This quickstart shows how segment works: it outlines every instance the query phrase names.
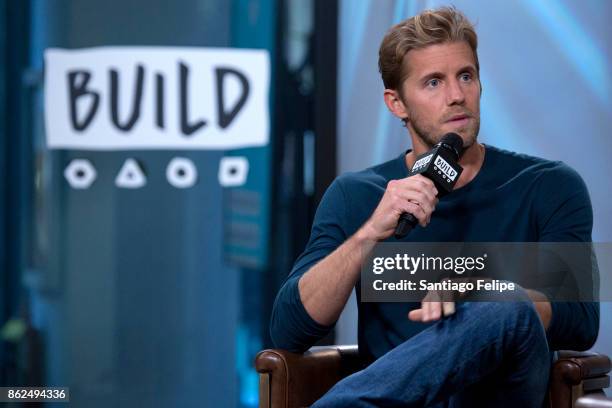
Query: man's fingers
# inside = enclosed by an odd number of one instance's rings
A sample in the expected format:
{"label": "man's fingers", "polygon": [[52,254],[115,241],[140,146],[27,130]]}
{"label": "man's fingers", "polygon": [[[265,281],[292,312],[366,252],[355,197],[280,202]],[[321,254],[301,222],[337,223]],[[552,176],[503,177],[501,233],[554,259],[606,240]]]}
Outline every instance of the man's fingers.
{"label": "man's fingers", "polygon": [[433,181],[421,175],[416,175],[412,177],[410,177],[410,181],[419,184],[421,189],[427,190],[434,194],[432,195],[437,195],[438,192]]}
{"label": "man's fingers", "polygon": [[424,227],[428,224],[426,224],[427,219],[427,215],[424,210],[421,206],[412,202],[408,202],[407,204],[406,202],[406,212],[407,212],[413,215],[419,221],[420,225]]}
{"label": "man's fingers", "polygon": [[436,198],[419,191],[406,191],[404,192],[399,192],[398,196],[402,199],[409,202],[418,203],[427,213],[431,213],[435,210]]}
{"label": "man's fingers", "polygon": [[455,312],[455,302],[450,302],[425,301],[421,303],[421,308],[413,310],[408,313],[408,317],[411,321],[426,322],[434,321],[454,314]]}
{"label": "man's fingers", "polygon": [[424,228],[430,221],[432,212],[434,211],[438,200],[436,196],[437,191],[432,181],[423,177],[415,176],[400,180],[393,180],[388,183],[387,190],[392,197],[392,205],[395,211],[407,212],[413,215],[418,220],[420,225]]}
{"label": "man's fingers", "polygon": [[430,303],[432,302],[422,302],[421,307],[423,310],[423,312],[422,321],[425,322],[429,321],[430,311]]}
{"label": "man's fingers", "polygon": [[453,302],[443,302],[442,309],[443,307],[443,315],[445,316],[449,316],[455,313],[455,303]]}
{"label": "man's fingers", "polygon": [[416,309],[409,312],[408,317],[410,320],[419,322],[422,321],[423,311],[422,309]]}
{"label": "man's fingers", "polygon": [[430,302],[430,308],[429,321],[439,320],[442,316],[442,306],[441,302]]}
{"label": "man's fingers", "polygon": [[442,317],[442,309],[441,302],[435,301],[423,301],[421,307],[422,313],[422,317],[421,321],[426,322],[438,320]]}

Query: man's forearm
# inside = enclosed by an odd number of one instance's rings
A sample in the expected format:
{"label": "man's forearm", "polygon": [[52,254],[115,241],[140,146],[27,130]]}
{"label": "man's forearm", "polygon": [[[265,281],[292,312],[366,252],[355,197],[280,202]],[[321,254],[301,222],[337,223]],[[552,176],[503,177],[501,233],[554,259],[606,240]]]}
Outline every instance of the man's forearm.
{"label": "man's forearm", "polygon": [[375,244],[374,240],[370,239],[364,229],[362,228],[330,254],[305,273],[299,280],[299,291],[301,300],[308,314],[318,323],[324,325],[330,325],[336,322],[346,303],[355,285],[358,280],[362,263]]}

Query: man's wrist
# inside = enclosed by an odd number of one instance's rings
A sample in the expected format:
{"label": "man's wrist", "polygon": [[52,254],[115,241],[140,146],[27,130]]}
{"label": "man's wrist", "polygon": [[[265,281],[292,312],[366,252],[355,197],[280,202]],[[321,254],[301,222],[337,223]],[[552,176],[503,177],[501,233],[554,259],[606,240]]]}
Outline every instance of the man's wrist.
{"label": "man's wrist", "polygon": [[354,238],[358,241],[356,242],[363,245],[367,245],[371,244],[374,245],[378,240],[377,235],[369,223],[365,223],[354,235]]}
{"label": "man's wrist", "polygon": [[378,241],[375,237],[375,235],[369,226],[366,224],[359,229],[355,233],[351,238],[359,253],[360,258],[363,262],[374,247]]}

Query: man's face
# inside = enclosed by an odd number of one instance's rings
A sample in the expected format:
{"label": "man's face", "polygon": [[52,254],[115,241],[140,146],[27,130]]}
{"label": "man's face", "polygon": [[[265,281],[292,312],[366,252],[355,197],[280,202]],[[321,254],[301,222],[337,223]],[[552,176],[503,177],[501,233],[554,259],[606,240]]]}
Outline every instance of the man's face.
{"label": "man's face", "polygon": [[404,59],[404,66],[407,70],[407,76],[402,85],[400,96],[405,107],[410,133],[420,138],[430,147],[439,142],[443,135],[449,132],[455,132],[463,138],[465,149],[474,144],[478,135],[480,124],[480,83],[476,69],[474,56],[467,42],[454,42],[434,45],[421,49],[408,51]]}

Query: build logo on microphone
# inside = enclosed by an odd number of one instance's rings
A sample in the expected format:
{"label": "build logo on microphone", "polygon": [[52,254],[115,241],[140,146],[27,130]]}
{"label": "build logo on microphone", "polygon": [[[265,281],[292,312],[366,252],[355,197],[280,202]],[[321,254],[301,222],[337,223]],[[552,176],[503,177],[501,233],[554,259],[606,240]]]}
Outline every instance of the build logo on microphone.
{"label": "build logo on microphone", "polygon": [[411,170],[412,174],[417,172],[423,168],[425,168],[430,161],[433,156],[433,154],[429,155],[417,160],[414,164]]}
{"label": "build logo on microphone", "polygon": [[458,172],[454,170],[450,164],[440,156],[437,156],[434,162],[434,171],[436,171],[452,181],[456,181],[455,180],[458,174]]}

